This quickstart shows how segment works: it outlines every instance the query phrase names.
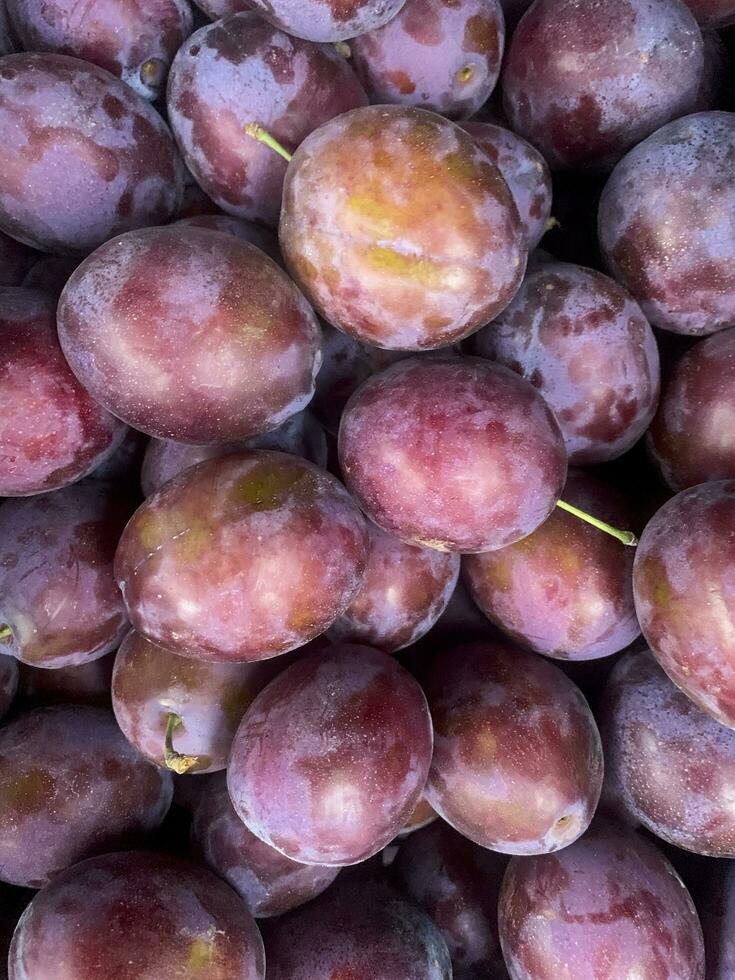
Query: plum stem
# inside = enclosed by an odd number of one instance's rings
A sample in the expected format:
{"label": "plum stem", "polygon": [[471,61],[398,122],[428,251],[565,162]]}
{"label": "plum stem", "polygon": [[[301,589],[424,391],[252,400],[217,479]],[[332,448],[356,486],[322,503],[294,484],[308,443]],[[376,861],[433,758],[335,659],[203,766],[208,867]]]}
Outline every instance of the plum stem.
{"label": "plum stem", "polygon": [[626,546],[633,547],[637,546],[638,542],[636,535],[629,531],[620,530],[607,523],[568,503],[562,500],[558,500],[556,506],[602,531],[614,537]]}
{"label": "plum stem", "polygon": [[288,162],[291,162],[293,155],[286,150],[279,142],[258,123],[250,123],[245,126],[245,133],[254,139],[264,144],[277,153]]}
{"label": "plum stem", "polygon": [[186,773],[199,762],[198,757],[183,755],[173,749],[173,734],[174,730],[182,725],[182,718],[177,714],[172,712],[167,714],[165,738],[164,759],[167,768],[181,775]]}
{"label": "plum stem", "polygon": [[0,642],[3,642],[8,639],[12,638],[13,634],[11,628],[6,624],[0,624]]}

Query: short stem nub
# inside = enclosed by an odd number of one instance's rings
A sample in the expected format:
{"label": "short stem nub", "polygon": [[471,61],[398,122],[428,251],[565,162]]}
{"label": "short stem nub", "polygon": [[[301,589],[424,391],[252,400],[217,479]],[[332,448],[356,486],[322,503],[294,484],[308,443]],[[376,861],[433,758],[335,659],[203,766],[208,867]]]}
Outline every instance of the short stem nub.
{"label": "short stem nub", "polygon": [[562,500],[558,500],[556,506],[602,531],[614,537],[626,546],[633,547],[637,546],[638,542],[636,535],[629,531],[620,530],[610,525]]}
{"label": "short stem nub", "polygon": [[13,634],[11,629],[8,625],[4,624],[0,624],[0,642],[3,642],[9,639],[12,639]]}
{"label": "short stem nub", "polygon": [[181,775],[186,773],[200,761],[197,757],[182,755],[173,749],[173,734],[174,730],[182,725],[182,718],[177,714],[172,712],[167,714],[167,719],[165,737],[164,760],[167,768]]}
{"label": "short stem nub", "polygon": [[287,151],[276,139],[261,126],[257,123],[250,123],[245,126],[245,133],[254,139],[264,144],[277,153],[289,163],[292,159],[292,154]]}

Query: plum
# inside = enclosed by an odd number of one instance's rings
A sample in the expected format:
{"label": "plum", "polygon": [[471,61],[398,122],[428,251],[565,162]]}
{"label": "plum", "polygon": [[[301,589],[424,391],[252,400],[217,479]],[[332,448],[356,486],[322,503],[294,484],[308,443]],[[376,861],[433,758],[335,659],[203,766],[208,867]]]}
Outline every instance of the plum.
{"label": "plum", "polygon": [[409,350],[434,349],[459,341],[499,314],[512,298],[522,280],[527,254],[522,225],[512,195],[500,172],[466,132],[438,115],[414,107],[374,106],[346,113],[309,135],[296,152],[286,175],[279,233],[285,263],[320,313],[333,325],[360,340],[383,348]]}
{"label": "plum", "polygon": [[615,281],[596,271],[571,264],[551,261],[536,266],[528,274],[509,308],[475,337],[475,351],[519,373],[537,387],[552,408],[562,430],[570,463],[580,465],[605,462],[623,455],[645,433],[655,413],[659,395],[660,374],[658,350],[653,332],[637,303]]}
{"label": "plum", "polygon": [[51,669],[20,663],[19,684],[19,692],[24,704],[33,707],[57,704],[83,704],[101,707],[111,707],[111,684],[115,657],[113,653],[76,666]]}
{"label": "plum", "polygon": [[457,582],[460,565],[459,556],[406,544],[372,524],[368,524],[369,546],[364,578],[359,590],[349,606],[330,628],[329,635],[333,640],[368,644],[393,653],[416,642],[432,628],[448,604]]}
{"label": "plum", "polygon": [[520,20],[530,6],[533,0],[500,0],[504,16],[507,32],[512,33]]}
{"label": "plum", "polygon": [[175,226],[138,230],[116,238],[100,248],[77,269],[65,287],[58,308],[59,339],[72,370],[94,398],[119,417],[150,435],[198,444],[238,440],[274,429],[306,406],[312,395],[321,358],[319,326],[310,307],[282,270],[261,251],[229,235],[195,227]]}
{"label": "plum", "polygon": [[206,863],[238,892],[253,916],[262,918],[280,915],[313,899],[331,885],[339,872],[339,868],[307,865],[291,860],[251,833],[235,812],[230,800],[224,775],[220,775],[208,786],[195,811],[192,828],[193,837]]}
{"label": "plum", "polygon": [[425,910],[440,931],[447,945],[455,971],[475,971],[483,976],[494,976],[503,968],[497,926],[498,900],[502,880],[509,858],[473,844],[442,821],[438,821],[415,833],[401,844],[391,869],[394,880],[408,896]]}
{"label": "plum", "polygon": [[615,667],[608,681],[599,714],[606,766],[606,794],[634,821],[641,823],[657,836],[687,850],[716,857],[735,857],[735,818],[732,801],[735,796],[735,733],[715,721],[697,707],[669,680],[653,658],[648,653],[628,653]]}
{"label": "plum", "polygon": [[619,980],[638,977],[655,980],[704,980],[704,952],[701,927],[689,893],[672,866],[654,846],[632,832],[600,820],[582,839],[560,853],[527,859],[511,858],[502,886],[499,911],[500,939],[511,980],[556,980],[595,976]]}
{"label": "plum", "polygon": [[291,35],[312,41],[335,42],[355,37],[378,28],[392,19],[403,7],[405,0],[249,0],[250,6],[257,10],[270,22]]}
{"label": "plum", "polygon": [[128,629],[124,602],[113,575],[113,560],[118,541],[132,508],[104,482],[88,481],[56,492],[30,498],[5,501],[0,508],[0,653],[8,653],[33,666],[49,668],[73,667],[98,658],[115,649]]}
{"label": "plum", "polygon": [[300,657],[258,695],[246,713],[234,739],[228,770],[228,787],[235,810],[251,832],[289,858],[300,863],[338,866],[360,863],[378,852],[401,831],[422,795],[431,761],[432,727],[424,695],[415,679],[389,655],[365,646],[343,644]]}
{"label": "plum", "polygon": [[83,977],[115,978],[119,980],[142,980],[146,978],[204,978],[214,980],[265,980],[265,966],[262,941],[252,918],[231,888],[204,868],[170,855],[135,852],[110,854],[86,860],[56,877],[50,886],[36,896],[20,920],[12,942],[9,960],[9,980],[79,980]]}
{"label": "plum", "polygon": [[22,285],[25,276],[34,264],[37,257],[34,251],[20,242],[0,232],[0,287],[12,287]]}
{"label": "plum", "polygon": [[735,728],[735,595],[732,584],[735,531],[735,481],[719,481],[704,484],[684,491],[663,505],[645,528],[636,553],[633,576],[636,610],[643,633],[655,657],[674,683],[701,708],[726,727]]}
{"label": "plum", "polygon": [[270,681],[274,671],[265,664],[207,663],[181,657],[149,642],[132,630],[123,641],[117,653],[112,680],[112,704],[118,724],[132,745],[151,762],[179,773],[205,773],[223,770],[226,766],[233,738],[245,711],[256,695]]}
{"label": "plum", "polygon": [[702,483],[735,477],[735,329],[721,331],[695,344],[676,365],[665,389],[658,412],[647,434],[646,444],[659,471],[669,487],[678,491]]}
{"label": "plum", "polygon": [[330,46],[313,44],[288,35],[263,21],[258,14],[245,12],[217,21],[194,33],[176,55],[170,74],[168,97],[169,118],[187,165],[204,190],[224,212],[274,225],[278,222],[286,164],[280,157],[251,139],[244,131],[248,123],[266,123],[274,137],[293,150],[318,126],[343,112],[367,104],[367,96],[349,64]]}
{"label": "plum", "polygon": [[23,288],[0,289],[0,496],[27,496],[61,488],[77,481],[92,471],[114,452],[125,436],[126,427],[96,403],[71,372],[59,345],[54,319],[55,303],[51,297],[37,291]]}
{"label": "plum", "polygon": [[438,815],[428,802],[424,796],[422,796],[414,809],[412,814],[400,832],[399,838],[403,838],[433,823],[438,819]]}
{"label": "plum", "polygon": [[228,214],[216,214],[202,213],[180,219],[176,224],[191,227],[199,227],[232,235],[257,247],[280,265],[282,261],[277,236],[270,230],[254,223]]}
{"label": "plum", "polygon": [[[572,515],[557,509],[537,530],[522,540],[500,550],[463,557],[463,575],[472,597],[489,619],[518,643],[544,655],[571,661],[596,660],[624,649],[641,634],[634,606],[632,579],[634,553],[609,536]],[[632,523],[630,507],[618,492],[586,472],[570,471],[563,497],[567,502],[616,526],[628,527]]]}
{"label": "plum", "polygon": [[566,476],[566,455],[561,434],[554,415],[532,385],[505,368],[479,358],[438,356],[404,360],[367,380],[352,397],[343,416],[339,438],[340,464],[347,484],[367,515],[377,524],[408,543],[450,551],[479,552],[501,548],[530,534],[547,519],[559,498]]}
{"label": "plum", "polygon": [[467,122],[463,127],[495,164],[508,185],[518,210],[529,251],[534,250],[546,232],[551,213],[552,197],[551,175],[547,164],[542,155],[528,142],[509,130],[490,122]]}
{"label": "plum", "polygon": [[133,228],[163,223],[176,213],[183,191],[183,173],[171,135],[158,113],[135,91],[100,67],[61,54],[11,54],[0,60],[0,129],[5,136],[0,146],[0,230],[44,252],[85,254],[115,235]]}
{"label": "plum", "polygon": [[97,0],[91,5],[79,5],[78,0],[5,0],[12,24],[25,50],[39,52],[46,51],[69,55],[100,66],[120,78],[146,99],[157,99],[164,87],[168,68],[177,50],[192,31],[193,19],[187,0]]}
{"label": "plum", "polygon": [[334,477],[300,458],[270,451],[256,451],[206,460],[169,481],[137,510],[121,537],[114,568],[134,627],[149,640],[180,655],[214,661],[259,661],[299,647],[328,628],[351,602],[361,582],[366,559],[367,533],[365,522],[347,492]]}
{"label": "plum", "polygon": [[592,5],[573,0],[536,0],[511,37],[503,72],[504,105],[512,128],[538,148],[553,168],[608,169],[628,150],[665,123],[694,109],[704,66],[703,38],[694,18],[682,0],[598,0]]}
{"label": "plum", "polygon": [[195,4],[208,16],[213,20],[218,20],[224,17],[251,9],[252,5],[250,0],[194,0]]}
{"label": "plum", "polygon": [[703,28],[718,29],[735,23],[735,0],[685,0],[687,5]]}
{"label": "plum", "polygon": [[290,418],[275,430],[240,442],[217,445],[199,446],[166,440],[151,439],[146,450],[141,475],[141,482],[144,495],[148,497],[170,479],[192,466],[207,459],[252,449],[271,449],[294,454],[308,459],[325,468],[327,460],[326,438],[320,425],[308,410]]}
{"label": "plum", "polygon": [[613,172],[603,191],[599,211],[599,243],[613,275],[631,292],[654,327],[700,337],[734,325],[735,317],[735,187],[728,176],[735,165],[735,114],[722,112],[701,112],[667,124],[625,156]]}
{"label": "plum", "polygon": [[452,980],[452,969],[446,945],[440,933],[425,913],[380,882],[346,881],[338,884],[316,900],[268,925],[264,932],[269,980],[314,980],[328,977],[334,980]]}
{"label": "plum", "polygon": [[548,853],[567,846],[585,832],[595,812],[602,786],[603,760],[599,733],[588,705],[578,688],[553,664],[501,641],[487,640],[441,650],[422,679],[434,725],[434,753],[426,790],[428,802],[451,826],[477,844],[503,853],[527,855]]}
{"label": "plum", "polygon": [[384,26],[355,38],[350,45],[353,65],[373,102],[407,105],[430,109],[450,119],[467,119],[480,109],[489,97],[498,80],[504,45],[504,22],[499,0],[406,0],[402,10]]}
{"label": "plum", "polygon": [[170,774],[151,766],[128,744],[108,710],[86,706],[61,705],[37,708],[12,720],[0,729],[0,810],[4,832],[0,841],[0,879],[28,887],[41,888],[55,875],[83,858],[134,843],[161,823],[169,807],[173,790]]}

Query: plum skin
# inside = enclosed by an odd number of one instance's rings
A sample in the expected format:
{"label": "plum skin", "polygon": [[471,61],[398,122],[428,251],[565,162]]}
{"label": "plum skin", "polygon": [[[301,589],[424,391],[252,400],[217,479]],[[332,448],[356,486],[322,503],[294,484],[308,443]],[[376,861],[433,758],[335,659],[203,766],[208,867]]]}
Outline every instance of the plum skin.
{"label": "plum skin", "polygon": [[347,0],[300,0],[248,0],[251,6],[267,20],[291,35],[318,42],[337,42],[358,36],[381,26],[395,16],[403,6],[406,0]]}

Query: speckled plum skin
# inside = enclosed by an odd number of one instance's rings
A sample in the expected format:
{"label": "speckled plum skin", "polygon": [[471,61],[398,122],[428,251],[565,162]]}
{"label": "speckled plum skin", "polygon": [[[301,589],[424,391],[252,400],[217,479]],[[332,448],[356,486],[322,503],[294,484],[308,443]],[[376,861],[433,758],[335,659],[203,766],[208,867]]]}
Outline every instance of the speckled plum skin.
{"label": "speckled plum skin", "polygon": [[55,303],[51,298],[37,291],[20,288],[0,289],[0,496],[27,496],[61,488],[77,481],[92,471],[115,450],[125,436],[126,427],[96,403],[71,372],[59,345],[55,323]]}
{"label": "speckled plum skin", "polygon": [[342,644],[303,657],[274,679],[256,698],[245,715],[234,740],[228,768],[228,787],[235,810],[251,832],[286,856],[301,863],[334,866],[356,864],[374,855],[400,832],[419,801],[426,782],[432,752],[432,728],[425,697],[415,679],[388,655],[365,646]]}
{"label": "speckled plum skin", "polygon": [[20,286],[23,282],[25,276],[36,260],[37,256],[30,248],[18,241],[0,232],[0,287],[7,287]]}
{"label": "speckled plum skin", "polygon": [[95,659],[115,649],[128,629],[123,599],[113,577],[113,560],[117,543],[132,508],[103,482],[88,481],[53,493],[20,500],[7,500],[0,507],[0,622],[11,628],[13,636],[0,641],[0,651],[33,666],[49,668],[73,667]]}
{"label": "speckled plum skin", "polygon": [[[505,549],[463,557],[463,576],[474,601],[491,621],[517,642],[541,654],[563,660],[595,660],[625,649],[640,633],[634,606],[632,579],[634,551],[572,515],[557,509],[534,533]],[[632,528],[632,511],[622,496],[590,474],[571,470],[563,494],[563,500],[623,530]]]}
{"label": "speckled plum skin", "polygon": [[188,167],[209,196],[227,213],[277,225],[287,164],[278,154],[246,134],[245,125],[258,122],[289,150],[295,149],[307,135],[333,117],[367,103],[367,96],[347,61],[329,46],[312,44],[281,32],[251,11],[217,21],[194,33],[178,52],[170,73],[168,97],[169,119]]}
{"label": "speckled plum skin", "polygon": [[709,884],[704,901],[698,904],[704,936],[708,980],[730,980],[735,974],[735,866],[732,861],[719,861],[713,868],[713,879]]}
{"label": "speckled plum skin", "polygon": [[340,465],[347,485],[373,522],[407,542],[444,550],[473,553],[501,548],[528,535],[547,519],[560,496],[566,476],[566,456],[561,433],[551,410],[531,385],[505,368],[479,358],[441,357],[405,360],[372,377],[353,395],[343,415],[339,438]]}
{"label": "speckled plum skin", "polygon": [[82,704],[100,707],[111,707],[111,684],[115,655],[111,653],[95,660],[71,667],[50,669],[20,663],[19,684],[19,691],[25,705],[32,707],[56,704]]}
{"label": "speckled plum skin", "polygon": [[273,672],[259,664],[209,663],[181,657],[151,643],[132,630],[123,641],[117,653],[112,681],[112,704],[118,724],[132,745],[156,766],[165,767],[164,744],[168,715],[172,712],[179,715],[181,723],[173,732],[173,747],[178,753],[196,758],[197,762],[188,771],[193,774],[219,771],[225,768],[234,735],[245,711],[256,695],[270,679]]}
{"label": "speckled plum skin", "polygon": [[97,0],[91,5],[80,6],[76,0],[5,0],[11,22],[25,50],[39,52],[46,51],[69,55],[100,66],[120,78],[146,99],[155,99],[162,93],[168,68],[177,50],[192,31],[193,19],[187,0]]}
{"label": "speckled plum skin", "polygon": [[63,292],[58,309],[59,340],[72,369],[93,397],[117,416],[152,436],[199,444],[233,441],[276,428],[310,402],[321,358],[319,325],[307,302],[279,267],[259,250],[231,236],[204,229],[176,225],[165,228],[144,229],[113,239],[90,256],[73,274]]}
{"label": "speckled plum skin", "polygon": [[570,463],[580,465],[600,463],[620,457],[644,434],[654,415],[659,398],[660,374],[658,350],[653,332],[637,303],[615,281],[598,272],[575,265],[551,261],[530,270],[512,304],[474,339],[476,352],[514,370],[537,387],[555,413],[561,427]]}
{"label": "speckled plum skin", "polygon": [[467,119],[480,109],[489,97],[498,80],[505,39],[504,21],[499,0],[407,0],[399,14],[381,28],[361,35],[351,42],[352,62],[373,103],[410,105],[432,110],[450,119]]}
{"label": "speckled plum skin", "polygon": [[207,864],[239,893],[252,915],[260,919],[283,914],[313,899],[331,885],[339,872],[339,868],[305,865],[291,860],[252,834],[238,816],[231,803],[225,777],[221,775],[209,785],[194,813],[192,828],[193,838]]}
{"label": "speckled plum skin", "polygon": [[472,975],[494,977],[501,974],[502,963],[497,924],[498,897],[508,858],[473,844],[442,821],[438,821],[413,834],[400,847],[391,868],[394,879],[407,896],[425,910],[440,931],[447,945],[455,971],[467,970]]}
{"label": "speckled plum skin", "polygon": [[199,446],[167,440],[151,439],[146,450],[141,473],[141,484],[144,495],[149,496],[175,476],[192,466],[205,460],[250,449],[272,449],[303,457],[322,467],[327,467],[327,447],[325,434],[320,425],[309,411],[304,411],[288,419],[276,430],[238,442],[219,445]]}
{"label": "speckled plum skin", "polygon": [[501,890],[499,916],[501,944],[511,980],[571,980],[581,977],[609,980],[638,977],[648,980],[705,980],[702,932],[692,900],[681,879],[661,853],[639,835],[599,820],[582,839],[557,854],[524,859],[511,859]]}
{"label": "speckled plum skin", "polygon": [[731,0],[686,0],[687,5],[703,28],[718,29],[735,23],[735,2]]}
{"label": "speckled plum skin", "polygon": [[706,482],[735,478],[735,328],[718,333],[697,343],[676,365],[666,387],[657,414],[646,437],[647,447],[661,475],[669,487],[677,491]]}
{"label": "speckled plum skin", "polygon": [[13,720],[0,729],[0,812],[4,831],[0,843],[0,878],[13,884],[41,888],[56,874],[84,858],[133,843],[162,822],[171,802],[173,789],[170,775],[151,766],[126,741],[108,710],[85,706],[60,705],[36,709]]}
{"label": "speckled plum skin", "polygon": [[467,133],[444,118],[414,107],[374,106],[350,112],[325,124],[302,143],[289,166],[285,182],[279,236],[287,266],[321,314],[333,325],[362,341],[387,349],[418,350],[445,347],[467,336],[498,315],[511,300],[523,276],[527,255],[521,222],[512,195],[499,171]]}
{"label": "speckled plum skin", "polygon": [[14,658],[4,655],[0,655],[0,719],[6,714],[14,699],[19,685],[19,674],[18,663]]}
{"label": "speckled plum skin", "polygon": [[299,647],[328,628],[352,601],[363,576],[367,549],[367,530],[361,514],[341,484],[332,475],[297,457],[269,451],[257,451],[205,461],[175,477],[141,506],[123,532],[115,562],[115,573],[123,592],[133,626],[151,641],[181,655],[213,661],[259,661]]}
{"label": "speckled plum skin", "polygon": [[504,106],[513,129],[536,146],[553,168],[608,170],[628,150],[665,123],[694,109],[704,67],[703,38],[695,20],[682,0],[601,0],[592,5],[576,0],[539,0],[526,14],[512,36],[503,70]]}
{"label": "speckled plum skin", "polygon": [[431,805],[452,827],[477,844],[505,854],[530,855],[548,853],[569,845],[588,829],[600,797],[603,775],[603,758],[599,734],[591,712],[581,692],[557,667],[538,657],[500,641],[490,640],[444,648],[431,665],[423,682],[435,729],[434,753],[425,795]]}
{"label": "speckled plum skin", "polygon": [[328,632],[332,640],[368,644],[388,652],[395,652],[416,642],[432,628],[448,604],[457,582],[460,566],[459,556],[406,544],[371,523],[368,527],[370,540],[364,578],[357,594],[348,608],[335,622]]}
{"label": "speckled plum skin", "polygon": [[108,854],[87,860],[59,875],[50,886],[37,895],[22,916],[12,941],[9,963],[9,980],[78,980],[82,977],[116,978],[120,980],[153,980],[157,978],[205,978],[209,980],[265,980],[264,948],[257,927],[232,889],[204,868],[170,855],[142,852]]}
{"label": "speckled plum skin", "polygon": [[0,148],[0,230],[46,253],[86,253],[113,236],[133,228],[167,222],[178,209],[183,191],[183,172],[170,133],[158,113],[130,87],[101,68],[74,58],[53,54],[10,54],[0,61],[0,128],[5,135]]}
{"label": "speckled plum skin", "polygon": [[652,325],[677,333],[702,336],[732,326],[735,319],[735,188],[729,176],[735,166],[735,113],[702,112],[669,123],[629,153],[616,167],[602,194],[599,212],[599,243],[612,274],[635,296]]}
{"label": "speckled plum skin", "polygon": [[509,130],[487,122],[468,122],[461,127],[471,135],[474,140],[495,164],[508,185],[519,213],[529,251],[535,249],[546,231],[552,205],[552,183],[549,168],[542,155],[528,142]]}
{"label": "speckled plum skin", "polygon": [[176,223],[179,225],[199,227],[232,235],[257,247],[279,264],[283,264],[277,237],[273,231],[249,221],[226,214],[208,214],[204,213],[183,218]]}
{"label": "speckled plum skin", "polygon": [[293,36],[319,42],[334,42],[350,39],[381,27],[399,13],[406,0],[249,0],[251,6],[271,23]]}
{"label": "speckled plum skin", "polygon": [[637,615],[644,635],[655,657],[674,683],[701,708],[726,727],[735,728],[735,586],[733,582],[733,549],[735,545],[735,481],[722,481],[704,484],[684,491],[662,506],[646,527],[636,552],[633,581]]}
{"label": "speckled plum skin", "polygon": [[698,708],[669,680],[653,658],[648,653],[629,653],[616,665],[608,681],[598,717],[600,721],[606,766],[606,790],[633,820],[641,823],[659,837],[687,850],[714,857],[735,857],[735,818],[732,801],[735,796],[735,732],[718,723]]}
{"label": "speckled plum skin", "polygon": [[339,980],[452,980],[452,970],[448,951],[440,933],[425,913],[381,883],[341,882],[318,899],[267,926],[264,934],[268,967],[268,980],[314,980],[328,977]]}

